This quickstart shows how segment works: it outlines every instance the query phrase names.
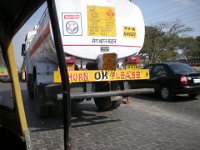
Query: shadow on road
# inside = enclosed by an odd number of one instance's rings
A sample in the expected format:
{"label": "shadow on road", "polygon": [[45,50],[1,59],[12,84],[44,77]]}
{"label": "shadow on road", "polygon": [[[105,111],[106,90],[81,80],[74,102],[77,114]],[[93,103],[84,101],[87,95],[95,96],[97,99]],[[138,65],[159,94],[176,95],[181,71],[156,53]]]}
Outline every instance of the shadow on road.
{"label": "shadow on road", "polygon": [[[94,125],[99,124],[103,124],[108,123],[122,121],[119,119],[115,119],[111,118],[107,115],[105,115],[105,113],[98,112],[97,108],[96,108],[94,103],[87,103],[89,102],[84,103],[84,102],[79,104],[75,102],[72,102],[72,115],[71,124],[72,128]],[[35,110],[34,101],[33,99],[29,99],[28,95],[26,90],[23,90],[22,92],[24,103],[25,110],[27,119],[28,125],[32,132],[36,132],[52,130],[61,129],[63,128],[63,120],[62,116],[58,116],[43,118],[39,118],[36,114]]]}
{"label": "shadow on road", "polygon": [[[77,127],[93,125],[102,124],[113,122],[117,122],[122,120],[119,119],[113,119],[103,113],[99,112],[93,103],[84,103],[77,104],[76,102],[72,102],[72,127]],[[112,111],[111,109],[110,111]]]}

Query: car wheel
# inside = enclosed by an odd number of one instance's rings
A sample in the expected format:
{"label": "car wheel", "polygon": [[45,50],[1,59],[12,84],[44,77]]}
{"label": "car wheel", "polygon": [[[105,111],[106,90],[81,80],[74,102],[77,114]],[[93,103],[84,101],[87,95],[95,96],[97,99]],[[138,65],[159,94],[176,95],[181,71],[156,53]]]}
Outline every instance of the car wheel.
{"label": "car wheel", "polygon": [[171,91],[167,86],[163,86],[160,90],[160,92],[161,98],[165,100],[169,100],[173,98],[173,95]]}
{"label": "car wheel", "polygon": [[188,94],[190,98],[196,98],[198,94]]}

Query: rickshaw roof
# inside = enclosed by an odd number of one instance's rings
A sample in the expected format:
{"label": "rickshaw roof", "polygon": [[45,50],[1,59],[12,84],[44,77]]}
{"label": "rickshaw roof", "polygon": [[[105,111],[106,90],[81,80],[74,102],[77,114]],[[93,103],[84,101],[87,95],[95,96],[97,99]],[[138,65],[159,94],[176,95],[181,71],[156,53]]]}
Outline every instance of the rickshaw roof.
{"label": "rickshaw roof", "polygon": [[0,25],[1,27],[1,22],[6,20],[7,21],[8,21],[11,28],[10,35],[12,38],[15,34],[23,25],[31,16],[44,1],[45,0],[0,0]]}

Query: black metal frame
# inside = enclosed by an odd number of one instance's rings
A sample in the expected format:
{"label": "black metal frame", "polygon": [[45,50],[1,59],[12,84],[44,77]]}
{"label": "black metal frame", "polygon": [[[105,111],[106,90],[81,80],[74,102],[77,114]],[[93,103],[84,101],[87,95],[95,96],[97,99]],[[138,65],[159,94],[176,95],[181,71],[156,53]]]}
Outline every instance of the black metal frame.
{"label": "black metal frame", "polygon": [[64,133],[64,149],[67,150],[71,149],[71,138],[70,134],[71,122],[71,104],[70,91],[68,73],[66,67],[64,51],[63,50],[63,46],[62,42],[61,37],[59,26],[58,18],[57,16],[55,0],[47,0],[47,4],[48,6],[50,19],[52,23],[52,28],[55,46],[57,54],[58,62],[59,65],[62,82],[63,90],[63,115]]}

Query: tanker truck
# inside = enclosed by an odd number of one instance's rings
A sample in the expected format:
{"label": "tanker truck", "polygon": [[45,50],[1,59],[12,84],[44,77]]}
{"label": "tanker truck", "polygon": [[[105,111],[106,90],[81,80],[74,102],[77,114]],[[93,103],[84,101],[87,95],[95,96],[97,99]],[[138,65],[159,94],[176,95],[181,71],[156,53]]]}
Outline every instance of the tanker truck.
{"label": "tanker truck", "polygon": [[[66,66],[70,84],[71,99],[77,102],[81,102],[84,100],[93,100],[99,110],[107,110],[119,108],[123,97],[132,93],[128,86],[127,81],[134,80],[149,79],[149,71],[144,69],[135,69],[135,63],[134,58],[139,52],[143,46],[145,30],[143,17],[141,11],[137,5],[127,0],[101,0],[97,1],[93,0],[59,0],[56,4],[58,20],[65,57]],[[35,103],[36,112],[38,116],[45,116],[58,114],[62,112],[62,91],[61,80],[53,36],[52,30],[53,22],[50,21],[48,9],[46,9],[39,22],[27,35],[25,39],[25,44],[22,44],[22,53],[25,60],[26,72],[27,88],[29,96],[34,99]]]}

